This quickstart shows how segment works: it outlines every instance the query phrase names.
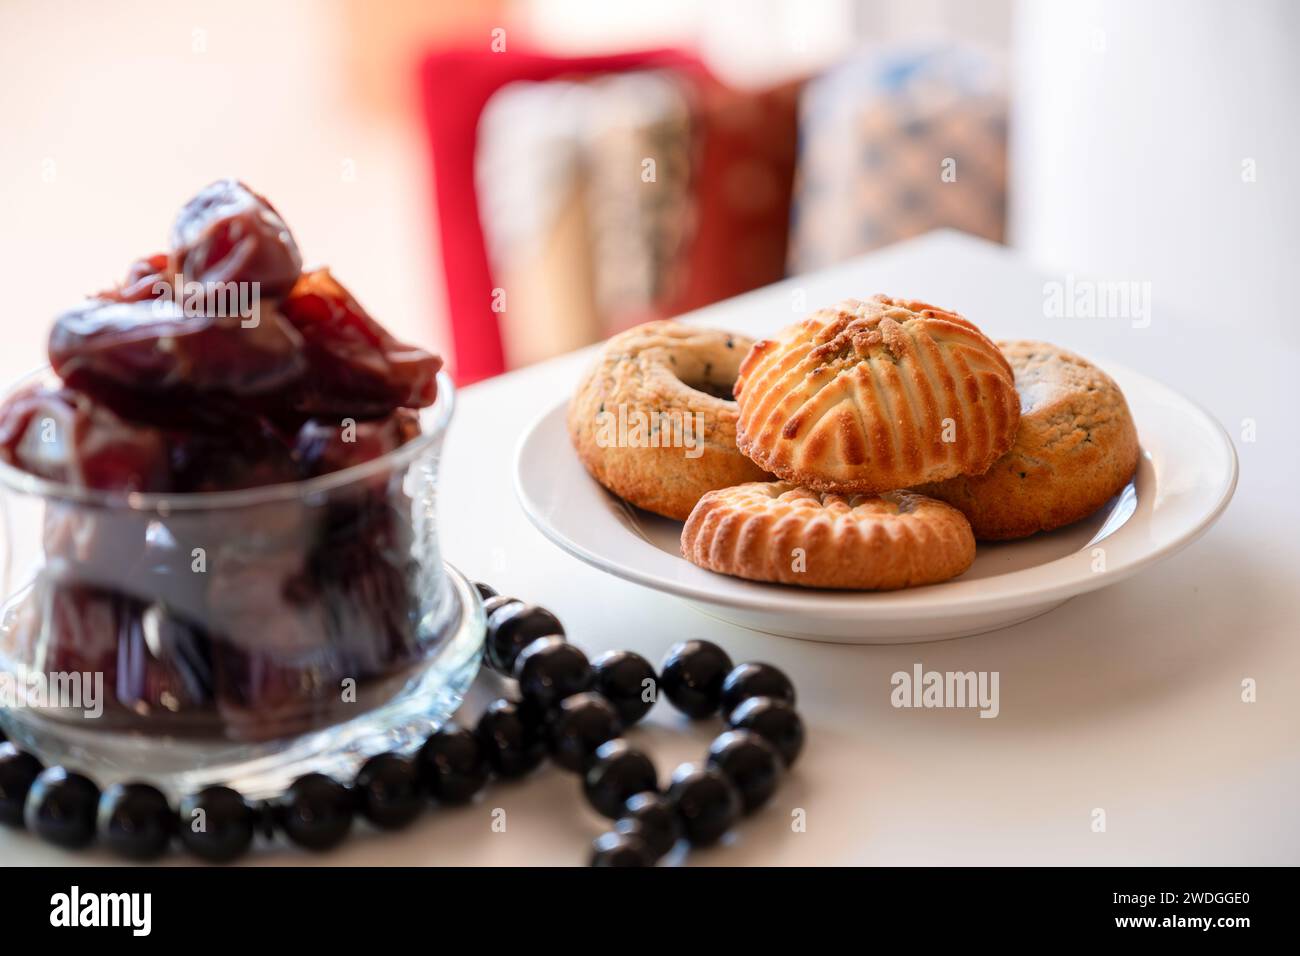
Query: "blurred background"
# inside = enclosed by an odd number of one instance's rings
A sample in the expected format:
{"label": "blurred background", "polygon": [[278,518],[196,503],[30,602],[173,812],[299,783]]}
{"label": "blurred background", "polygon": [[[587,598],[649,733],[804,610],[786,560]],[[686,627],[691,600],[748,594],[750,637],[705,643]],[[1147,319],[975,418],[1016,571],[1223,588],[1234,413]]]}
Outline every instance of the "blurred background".
{"label": "blurred background", "polygon": [[648,4],[569,0],[306,0],[191,2],[0,0],[0,259],[6,294],[0,369],[9,378],[40,362],[50,317],[82,296],[115,283],[133,259],[163,247],[173,213],[201,185],[234,174],[268,196],[292,227],[309,264],[327,264],[379,320],[404,337],[443,352],[461,382],[471,382],[595,341],[635,322],[668,316],[943,226],[1013,245],[1046,271],[1154,283],[1164,304],[1221,317],[1226,330],[1245,315],[1296,344],[1284,283],[1300,257],[1300,188],[1287,163],[1300,152],[1300,5],[1278,0],[1035,2],[1031,0],[661,0]]}

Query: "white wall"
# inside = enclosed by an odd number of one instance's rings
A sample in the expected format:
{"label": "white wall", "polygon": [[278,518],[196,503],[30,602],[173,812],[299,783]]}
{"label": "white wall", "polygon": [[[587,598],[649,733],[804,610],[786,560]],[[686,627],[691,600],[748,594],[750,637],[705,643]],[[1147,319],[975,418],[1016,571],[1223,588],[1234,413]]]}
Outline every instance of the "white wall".
{"label": "white wall", "polygon": [[[1278,333],[1291,345],[1300,344],[1294,285],[1300,256],[1300,180],[1293,165],[1300,152],[1300,5],[1288,0],[1099,0],[1087,4],[1022,1],[1016,15],[1012,168],[1012,242],[1041,265],[1060,272],[1093,273],[1097,278],[1148,281],[1168,320],[1191,315],[1219,327],[1247,332],[1256,328]],[[1248,361],[1249,338],[1225,341],[1225,359]]]}

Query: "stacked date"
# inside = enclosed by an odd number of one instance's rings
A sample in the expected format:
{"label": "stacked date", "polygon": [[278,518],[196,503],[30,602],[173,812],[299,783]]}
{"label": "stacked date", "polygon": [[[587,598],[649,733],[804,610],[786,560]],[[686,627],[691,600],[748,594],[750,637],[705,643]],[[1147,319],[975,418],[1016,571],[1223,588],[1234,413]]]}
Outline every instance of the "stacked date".
{"label": "stacked date", "polygon": [[56,318],[49,339],[49,360],[61,383],[27,386],[0,407],[0,460],[59,486],[44,493],[44,565],[7,633],[4,654],[44,671],[104,673],[107,727],[147,722],[153,730],[239,739],[269,739],[325,724],[338,709],[341,682],[351,677],[365,692],[380,696],[421,658],[410,502],[398,474],[374,474],[312,495],[246,496],[207,508],[198,498],[152,505],[136,493],[168,495],[238,491],[311,479],[382,456],[419,434],[418,412],[435,400],[439,358],[395,339],[324,269],[305,272],[294,237],[269,203],[240,183],[225,179],[206,188],[185,205],[173,227],[168,251],[138,261],[120,286],[94,296]]}

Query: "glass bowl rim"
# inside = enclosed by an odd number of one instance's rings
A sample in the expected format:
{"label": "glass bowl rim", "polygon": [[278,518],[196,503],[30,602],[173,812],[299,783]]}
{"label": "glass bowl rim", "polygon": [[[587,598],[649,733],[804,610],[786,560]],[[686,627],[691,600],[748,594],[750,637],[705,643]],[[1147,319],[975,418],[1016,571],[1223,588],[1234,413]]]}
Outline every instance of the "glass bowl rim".
{"label": "glass bowl rim", "polygon": [[[437,395],[433,405],[419,410],[422,433],[397,448],[380,456],[350,467],[309,479],[228,491],[175,493],[161,492],[126,492],[86,488],[39,477],[0,459],[0,486],[19,493],[87,507],[160,513],[241,508],[316,496],[407,466],[425,451],[435,446],[444,436],[455,406],[455,387],[444,369],[437,374]],[[23,387],[54,375],[48,363],[21,376],[0,392],[0,403],[4,403]]]}

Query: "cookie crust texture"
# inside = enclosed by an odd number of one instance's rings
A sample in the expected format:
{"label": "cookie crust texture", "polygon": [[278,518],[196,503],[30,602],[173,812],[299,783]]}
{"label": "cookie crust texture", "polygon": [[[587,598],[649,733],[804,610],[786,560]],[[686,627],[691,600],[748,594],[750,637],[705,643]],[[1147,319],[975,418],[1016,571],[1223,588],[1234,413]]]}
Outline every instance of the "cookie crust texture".
{"label": "cookie crust texture", "polygon": [[817,312],[753,347],[742,364],[735,391],[740,411],[736,442],[757,464],[785,480],[822,491],[873,494],[987,470],[1014,442],[1020,414],[1012,370],[994,343],[963,316],[920,302],[878,295],[866,300],[849,299]]}
{"label": "cookie crust texture", "polygon": [[567,424],[571,442],[588,472],[607,489],[638,507],[677,520],[685,520],[698,500],[708,491],[771,477],[738,449],[736,442],[737,404],[729,398],[741,363],[753,340],[725,331],[705,329],[665,320],[646,323],[613,336],[602,348],[594,364],[584,376],[568,408]]}
{"label": "cookie crust texture", "polygon": [[985,473],[919,486],[914,490],[947,501],[968,517],[978,540],[1003,540],[1019,538],[1068,525],[1092,514],[1126,486],[1136,471],[1140,453],[1136,427],[1121,389],[1107,374],[1079,355],[1042,341],[1014,340],[999,343],[1014,370],[1021,403],[1020,427],[1013,447]]}
{"label": "cookie crust texture", "polygon": [[756,482],[710,492],[698,502],[682,531],[681,553],[699,567],[746,579],[816,588],[888,590],[940,582],[964,572],[975,559],[975,541],[968,523],[959,511],[937,500],[909,492],[849,496],[820,492],[786,482]]}

